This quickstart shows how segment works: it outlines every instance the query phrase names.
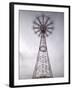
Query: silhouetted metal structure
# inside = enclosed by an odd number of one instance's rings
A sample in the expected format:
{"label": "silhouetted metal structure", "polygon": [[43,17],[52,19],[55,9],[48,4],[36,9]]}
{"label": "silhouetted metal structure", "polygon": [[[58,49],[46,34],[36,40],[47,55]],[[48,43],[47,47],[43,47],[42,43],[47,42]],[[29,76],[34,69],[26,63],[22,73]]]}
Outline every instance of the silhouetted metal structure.
{"label": "silhouetted metal structure", "polygon": [[36,17],[36,18],[33,23],[33,28],[35,33],[38,34],[39,38],[40,36],[40,44],[38,54],[37,59],[34,70],[32,78],[52,78],[53,76],[50,63],[47,49],[46,41],[46,37],[47,37],[51,34],[54,29],[53,24],[53,20],[52,22],[50,17],[43,14],[40,16]]}

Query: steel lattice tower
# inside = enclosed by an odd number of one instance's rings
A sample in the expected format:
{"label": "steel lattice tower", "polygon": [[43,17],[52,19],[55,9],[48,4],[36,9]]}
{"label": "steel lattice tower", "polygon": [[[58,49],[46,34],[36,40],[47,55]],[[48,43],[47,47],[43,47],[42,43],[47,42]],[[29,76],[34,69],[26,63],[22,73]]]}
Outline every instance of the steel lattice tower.
{"label": "steel lattice tower", "polygon": [[38,35],[40,38],[40,44],[38,53],[37,58],[37,59],[34,70],[32,78],[52,78],[53,76],[50,63],[47,49],[46,38],[47,37],[51,34],[54,29],[53,24],[53,20],[52,22],[50,17],[43,14],[43,15],[36,17],[36,18],[33,23],[33,29],[36,34],[38,34]]}

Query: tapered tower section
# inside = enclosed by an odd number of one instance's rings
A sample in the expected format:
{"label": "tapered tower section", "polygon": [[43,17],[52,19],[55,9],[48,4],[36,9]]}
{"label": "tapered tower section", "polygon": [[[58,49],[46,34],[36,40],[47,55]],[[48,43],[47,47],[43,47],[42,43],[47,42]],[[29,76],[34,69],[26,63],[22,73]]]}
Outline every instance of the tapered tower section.
{"label": "tapered tower section", "polygon": [[48,37],[52,32],[54,30],[53,21],[51,21],[50,17],[43,14],[43,15],[36,17],[35,21],[33,23],[33,28],[35,33],[38,34],[39,38],[40,36],[40,43],[38,52],[37,59],[33,73],[32,79],[33,77],[33,79],[40,78],[52,78],[53,76],[50,63],[48,53],[46,41],[46,37]]}

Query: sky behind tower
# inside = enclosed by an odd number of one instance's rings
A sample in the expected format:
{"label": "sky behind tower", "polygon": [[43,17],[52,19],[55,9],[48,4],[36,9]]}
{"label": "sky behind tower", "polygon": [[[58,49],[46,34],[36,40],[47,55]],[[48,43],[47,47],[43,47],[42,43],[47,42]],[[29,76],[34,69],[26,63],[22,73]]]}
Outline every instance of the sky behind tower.
{"label": "sky behind tower", "polygon": [[52,70],[53,76],[56,77],[63,77],[64,75],[64,13],[60,12],[48,12],[44,11],[46,12],[38,11],[28,11],[20,10],[19,13],[19,58],[20,56],[19,60],[20,64],[19,62],[19,79],[28,79],[32,78],[32,76],[35,65],[37,58],[38,51],[40,42],[40,37],[39,37],[34,33],[33,28],[33,21],[35,20],[36,16],[40,16],[40,15],[44,14],[51,17],[51,18],[54,22],[54,30],[52,34],[48,37],[46,39],[47,46],[48,52],[49,57]]}

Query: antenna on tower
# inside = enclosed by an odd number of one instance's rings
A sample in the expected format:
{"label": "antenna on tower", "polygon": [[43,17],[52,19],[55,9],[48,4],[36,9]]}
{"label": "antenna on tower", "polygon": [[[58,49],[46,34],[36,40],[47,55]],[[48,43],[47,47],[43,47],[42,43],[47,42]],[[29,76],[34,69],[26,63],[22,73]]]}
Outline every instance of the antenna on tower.
{"label": "antenna on tower", "polygon": [[50,17],[43,14],[41,16],[37,16],[33,23],[33,29],[36,35],[37,34],[40,38],[40,43],[38,52],[37,59],[33,73],[32,79],[33,77],[33,79],[40,78],[52,78],[53,76],[50,63],[47,49],[46,38],[47,37],[51,34],[52,34],[52,32],[54,29],[53,23],[54,24]]}

